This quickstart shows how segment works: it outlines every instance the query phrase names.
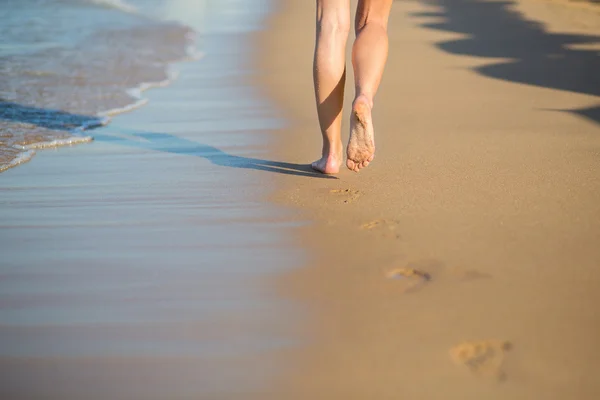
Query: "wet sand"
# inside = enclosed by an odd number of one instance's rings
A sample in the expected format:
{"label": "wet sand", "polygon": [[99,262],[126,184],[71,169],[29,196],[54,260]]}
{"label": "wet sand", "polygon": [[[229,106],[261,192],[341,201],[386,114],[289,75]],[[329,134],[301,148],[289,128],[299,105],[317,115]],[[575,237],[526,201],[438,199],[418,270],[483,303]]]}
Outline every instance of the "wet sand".
{"label": "wet sand", "polygon": [[[236,13],[225,7],[212,13],[211,19],[219,29],[203,26],[202,59],[177,66],[181,77],[170,87],[147,92],[150,104],[134,112],[116,117],[110,125],[93,131],[95,141],[90,145],[41,151],[32,162],[0,174],[0,230],[1,234],[0,313],[0,399],[247,399],[255,393],[264,393],[284,367],[266,355],[294,344],[293,325],[301,319],[301,309],[278,298],[267,282],[301,263],[303,255],[286,234],[291,227],[287,211],[263,201],[271,187],[266,176],[282,173],[312,174],[284,163],[268,162],[263,156],[266,141],[283,122],[248,79],[255,74],[250,64],[252,23],[259,24],[265,9],[239,11],[239,4],[230,3]],[[179,1],[179,13],[191,5]]]}
{"label": "wet sand", "polygon": [[[358,175],[344,170],[336,180],[315,180],[278,176],[281,188],[274,201],[297,208],[316,223],[298,230],[297,240],[311,250],[312,259],[305,268],[289,274],[278,283],[282,296],[311,305],[314,315],[305,334],[308,345],[283,354],[295,371],[279,383],[285,399],[597,399],[600,395],[600,245],[600,63],[597,46],[600,39],[600,15],[573,7],[536,1],[504,2],[394,2],[390,25],[390,58],[374,110],[377,152],[374,162]],[[273,154],[295,163],[314,161],[321,150],[312,91],[313,3],[288,0],[269,24],[272,30],[263,35],[260,68],[269,93],[294,124],[279,136]],[[354,92],[350,68],[346,88],[346,105]]]}

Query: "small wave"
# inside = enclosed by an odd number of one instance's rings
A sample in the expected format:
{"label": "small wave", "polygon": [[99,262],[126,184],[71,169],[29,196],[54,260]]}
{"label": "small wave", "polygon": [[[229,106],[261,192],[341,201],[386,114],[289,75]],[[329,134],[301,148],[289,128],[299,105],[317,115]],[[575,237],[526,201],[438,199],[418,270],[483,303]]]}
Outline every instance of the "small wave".
{"label": "small wave", "polygon": [[[138,109],[148,103],[148,99],[143,97],[143,92],[153,88],[165,87],[169,85],[178,78],[179,73],[171,63],[166,68],[167,78],[161,81],[155,82],[143,82],[137,87],[128,89],[127,92],[134,100],[134,102],[123,107],[114,108],[97,114],[100,118],[108,118]],[[186,56],[182,59],[174,62],[189,62],[199,60],[204,54],[198,50],[194,43],[192,43],[186,47]],[[188,35],[188,39],[192,40],[192,37]]]}
{"label": "small wave", "polygon": [[[175,23],[148,21],[141,24],[124,25],[109,29],[99,29],[72,47],[64,46],[52,51],[40,51],[21,57],[6,58],[6,68],[1,72],[9,75],[0,87],[0,172],[28,161],[35,155],[35,149],[74,145],[93,141],[93,136],[88,130],[108,124],[113,116],[139,108],[149,102],[142,94],[148,89],[167,86],[177,78],[178,72],[173,68],[174,63],[197,60],[203,55],[196,48],[196,32],[189,27]],[[135,8],[122,0],[62,0],[63,7],[72,7],[74,3],[79,5],[98,6],[139,14]],[[90,12],[89,7],[74,8],[85,15]]]}
{"label": "small wave", "polygon": [[89,136],[73,136],[71,137],[42,142],[38,142],[21,147],[28,150],[50,148],[57,147],[74,145],[83,143],[87,143],[93,141],[93,137]]}
{"label": "small wave", "polygon": [[127,90],[128,95],[134,99],[134,102],[123,107],[115,108],[96,114],[100,117],[108,118],[120,114],[135,110],[148,103],[148,99],[144,98],[142,94],[145,91],[152,88],[165,87],[171,84],[178,76],[178,73],[170,64],[167,68],[167,77],[165,80],[156,82],[145,82],[136,87]]}
{"label": "small wave", "polygon": [[26,162],[30,161],[35,154],[35,151],[30,149],[30,150],[20,152],[17,156],[6,163],[0,163],[0,172],[4,171],[17,166]]}

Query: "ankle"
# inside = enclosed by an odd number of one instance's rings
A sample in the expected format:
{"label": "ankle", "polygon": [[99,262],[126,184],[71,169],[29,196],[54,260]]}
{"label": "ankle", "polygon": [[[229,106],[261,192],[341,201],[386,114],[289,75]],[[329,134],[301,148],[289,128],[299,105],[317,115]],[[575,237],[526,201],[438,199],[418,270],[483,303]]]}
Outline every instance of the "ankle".
{"label": "ankle", "polygon": [[338,142],[340,143],[324,143],[323,146],[322,153],[322,157],[333,158],[340,158],[343,153],[343,145],[341,141]]}
{"label": "ankle", "polygon": [[366,103],[371,109],[373,106],[373,97],[367,94],[363,93],[359,94],[358,93],[352,103],[353,105],[353,110],[357,104],[362,103]]}

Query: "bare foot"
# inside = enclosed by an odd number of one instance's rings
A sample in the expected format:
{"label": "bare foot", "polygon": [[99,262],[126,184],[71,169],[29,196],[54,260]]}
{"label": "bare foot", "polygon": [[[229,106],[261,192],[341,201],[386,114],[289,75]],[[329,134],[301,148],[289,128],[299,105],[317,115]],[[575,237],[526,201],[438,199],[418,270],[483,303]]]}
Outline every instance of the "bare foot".
{"label": "bare foot", "polygon": [[312,163],[311,167],[315,170],[325,174],[335,174],[339,172],[340,167],[342,160],[341,152],[338,156],[331,154],[323,156],[322,158]]}
{"label": "bare foot", "polygon": [[367,167],[374,157],[375,147],[373,126],[371,116],[371,110],[372,106],[367,98],[363,96],[359,96],[354,102],[352,109],[351,122],[351,128],[350,137],[347,149],[347,164],[348,169],[357,172],[362,168]]}

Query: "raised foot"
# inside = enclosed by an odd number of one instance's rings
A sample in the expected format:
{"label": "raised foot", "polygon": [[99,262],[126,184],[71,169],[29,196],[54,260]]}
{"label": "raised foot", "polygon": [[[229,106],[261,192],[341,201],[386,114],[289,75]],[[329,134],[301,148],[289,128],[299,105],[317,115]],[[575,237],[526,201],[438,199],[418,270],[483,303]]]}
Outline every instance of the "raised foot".
{"label": "raised foot", "polygon": [[341,161],[339,158],[330,156],[325,156],[320,159],[312,163],[311,166],[313,169],[324,174],[335,174],[339,172]]}
{"label": "raised foot", "polygon": [[374,132],[371,115],[371,105],[366,98],[358,97],[353,104],[351,119],[351,128],[349,141],[347,149],[347,164],[348,169],[357,172],[361,169],[368,166],[373,159],[375,150],[374,136]]}

